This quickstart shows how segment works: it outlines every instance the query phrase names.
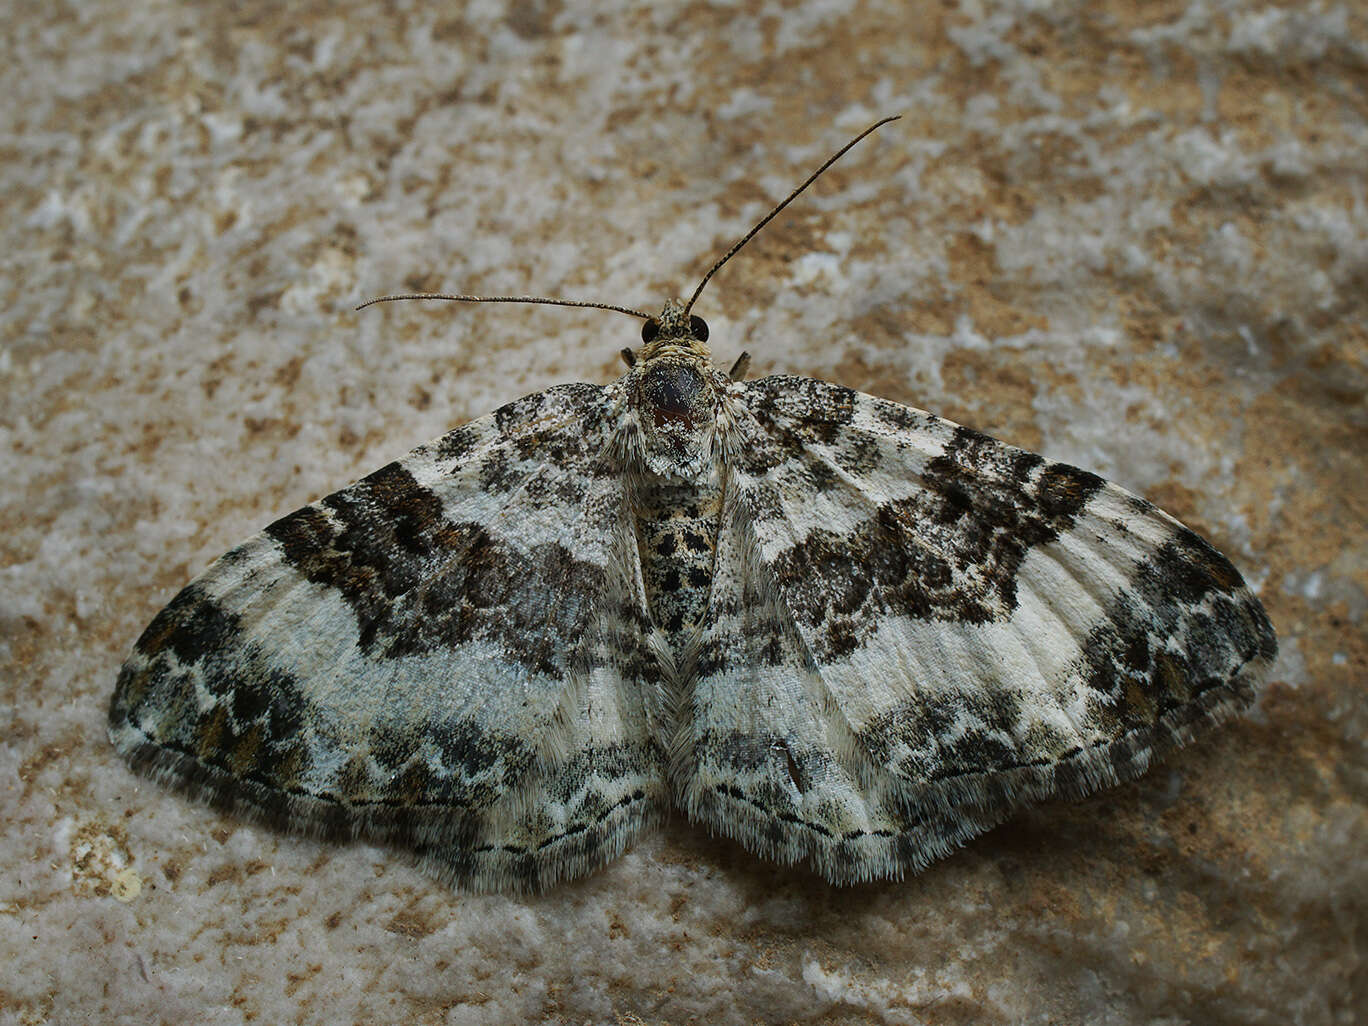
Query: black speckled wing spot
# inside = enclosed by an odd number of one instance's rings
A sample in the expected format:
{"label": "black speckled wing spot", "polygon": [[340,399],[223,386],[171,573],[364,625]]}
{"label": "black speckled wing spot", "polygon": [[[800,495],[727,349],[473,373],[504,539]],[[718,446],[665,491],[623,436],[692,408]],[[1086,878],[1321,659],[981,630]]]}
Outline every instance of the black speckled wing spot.
{"label": "black speckled wing spot", "polygon": [[806,862],[833,882],[843,883],[912,873],[1034,800],[1083,794],[1140,774],[1154,757],[1248,706],[1276,652],[1276,638],[1260,604],[1225,557],[1163,512],[1095,475],[1047,460],[919,411],[808,378],[773,377],[736,386],[730,398],[731,442],[712,593],[697,645],[696,681],[672,742],[671,778],[676,800],[688,814],[771,859]]}
{"label": "black speckled wing spot", "polygon": [[442,879],[473,889],[536,889],[590,871],[616,856],[667,802],[662,749],[647,726],[656,672],[643,642],[648,619],[622,473],[606,457],[618,395],[614,386],[566,385],[526,397],[446,435],[335,494],[287,516],[217,561],[163,610],[138,640],[121,673],[110,711],[110,736],[134,767],[225,808],[286,828],[330,836],[361,836],[409,847]]}

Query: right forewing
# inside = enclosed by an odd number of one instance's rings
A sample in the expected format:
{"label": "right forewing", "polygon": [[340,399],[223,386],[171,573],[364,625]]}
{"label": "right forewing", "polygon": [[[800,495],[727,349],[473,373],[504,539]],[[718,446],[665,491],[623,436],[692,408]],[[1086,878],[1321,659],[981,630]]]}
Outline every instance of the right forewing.
{"label": "right forewing", "polygon": [[673,787],[690,814],[781,861],[804,859],[835,882],[888,876],[919,868],[1028,802],[1055,795],[1080,795],[1141,773],[1152,757],[1248,705],[1277,649],[1263,609],[1227,560],[1172,518],[1113,484],[915,410],[811,379],[774,377],[741,385],[712,603],[702,633],[694,701],[676,745]]}

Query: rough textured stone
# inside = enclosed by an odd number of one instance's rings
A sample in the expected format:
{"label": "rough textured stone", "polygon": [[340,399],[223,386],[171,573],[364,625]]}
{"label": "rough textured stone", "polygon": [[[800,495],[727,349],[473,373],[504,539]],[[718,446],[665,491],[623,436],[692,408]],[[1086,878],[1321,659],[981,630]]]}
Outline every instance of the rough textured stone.
{"label": "rough textured stone", "polygon": [[[0,697],[4,701],[0,1021],[817,1022],[1351,1023],[1368,1016],[1368,758],[1365,754],[1368,450],[1368,215],[1368,24],[1358,6],[1281,4],[527,4],[391,9],[388,5],[32,8],[11,12],[6,40],[0,206],[6,284],[0,326]],[[1281,637],[1282,656],[1258,713],[1120,790],[1031,812],[904,884],[837,890],[676,826],[597,875],[534,899],[458,897],[380,849],[327,847],[228,820],[131,776],[105,740],[103,720],[116,669],[137,633],[194,571],[265,523],[509,398],[565,380],[609,380],[639,327],[616,314],[520,308],[392,307],[351,313],[355,300],[402,288],[560,294],[658,309],[847,136],[886,112],[906,116],[851,155],[719,275],[700,304],[720,360],[748,348],[755,373],[805,373],[930,409],[1143,492],[1212,539],[1258,588]]]}

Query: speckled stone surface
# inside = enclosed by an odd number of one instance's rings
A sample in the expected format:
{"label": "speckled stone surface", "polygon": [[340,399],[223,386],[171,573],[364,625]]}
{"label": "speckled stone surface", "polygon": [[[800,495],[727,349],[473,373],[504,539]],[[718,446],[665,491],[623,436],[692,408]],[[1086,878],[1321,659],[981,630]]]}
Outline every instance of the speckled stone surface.
{"label": "speckled stone surface", "polygon": [[[1361,3],[541,3],[389,6],[379,4],[23,5],[7,13],[3,81],[0,358],[0,819],[0,1023],[838,1023],[1347,1024],[1368,1020],[1368,638],[1368,18]],[[1273,681],[1257,712],[1129,785],[1079,803],[1042,806],[904,883],[839,890],[673,822],[601,873],[535,898],[456,896],[381,848],[329,846],[240,824],[132,776],[105,740],[104,713],[119,662],[143,625],[190,576],[253,529],[502,401],[565,380],[609,381],[638,325],[607,312],[407,305],[351,312],[356,300],[397,289],[540,292],[650,307],[691,287],[715,256],[849,135],[888,112],[905,116],[855,151],[720,274],[700,304],[721,362],[749,348],[756,373],[808,373],[919,406],[1101,473],[1151,497],[1212,539],[1259,589],[1283,642]]]}

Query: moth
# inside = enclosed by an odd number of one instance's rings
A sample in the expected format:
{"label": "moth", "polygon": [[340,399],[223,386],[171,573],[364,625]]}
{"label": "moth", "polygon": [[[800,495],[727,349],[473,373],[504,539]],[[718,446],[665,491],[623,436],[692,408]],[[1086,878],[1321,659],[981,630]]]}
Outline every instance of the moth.
{"label": "moth", "polygon": [[111,741],[135,770],[251,820],[329,838],[366,838],[409,850],[432,874],[464,890],[536,891],[605,865],[671,809],[777,863],[803,863],[835,885],[913,874],[1033,801],[1084,795],[1143,773],[1153,759],[1250,705],[1277,650],[1266,612],[1228,560],[1166,513],[1112,483],[915,409],[823,381],[783,374],[747,381],[745,354],[728,373],[715,368],[694,302],[719,266],[880,121],[849,142],[713,265],[688,302],[669,301],[657,317],[622,307],[520,296],[509,300],[601,306],[643,318],[642,345],[623,351],[628,371],[611,385],[565,384],[513,401],[271,525],[219,559],[154,618],[123,665],[108,714]]}

